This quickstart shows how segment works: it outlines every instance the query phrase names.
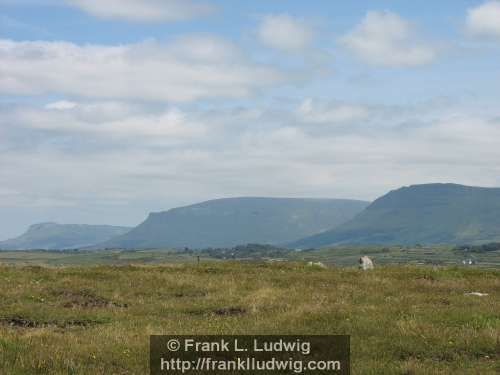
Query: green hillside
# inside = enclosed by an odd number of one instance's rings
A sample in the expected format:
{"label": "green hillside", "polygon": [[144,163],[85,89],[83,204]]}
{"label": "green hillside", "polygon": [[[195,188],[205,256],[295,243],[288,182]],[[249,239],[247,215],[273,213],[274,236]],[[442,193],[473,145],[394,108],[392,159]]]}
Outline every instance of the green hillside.
{"label": "green hillside", "polygon": [[41,223],[33,225],[23,234],[16,238],[0,242],[0,249],[11,250],[38,249],[70,249],[83,247],[92,245],[126,233],[131,228],[102,225],[63,224],[51,223]]}
{"label": "green hillside", "polygon": [[342,244],[458,244],[481,243],[500,240],[500,189],[471,187],[452,184],[427,184],[406,187],[393,191],[378,199],[352,220],[338,227],[317,235],[314,235],[291,244],[292,247],[303,248]]}
{"label": "green hillside", "polygon": [[95,246],[102,248],[153,248],[172,247],[183,248],[230,247],[246,243],[278,244],[290,242],[306,236],[318,233],[347,221],[363,210],[369,204],[363,201],[328,199],[260,198],[245,197],[213,200],[185,207],[175,208],[165,212],[153,213],[140,225],[124,235]]}

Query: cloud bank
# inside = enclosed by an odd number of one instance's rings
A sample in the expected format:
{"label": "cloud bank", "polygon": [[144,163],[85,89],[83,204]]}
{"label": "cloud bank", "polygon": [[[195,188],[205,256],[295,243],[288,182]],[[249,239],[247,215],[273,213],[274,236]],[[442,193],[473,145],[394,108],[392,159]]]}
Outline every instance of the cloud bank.
{"label": "cloud bank", "polygon": [[385,66],[416,66],[430,63],[436,58],[437,52],[430,44],[421,40],[417,34],[415,28],[412,23],[395,13],[387,11],[369,11],[360,23],[353,28],[349,33],[340,38],[340,43],[365,62],[376,65]]}
{"label": "cloud bank", "polygon": [[48,94],[58,93],[93,98],[153,100],[179,102],[196,100],[201,98],[228,97],[236,98],[247,96],[260,89],[283,82],[288,78],[284,73],[273,67],[253,62],[242,53],[233,43],[221,38],[205,35],[182,37],[169,43],[163,43],[156,41],[147,41],[142,43],[116,46],[90,45],[79,45],[67,42],[57,42],[0,40],[0,93],[19,95]]}
{"label": "cloud bank", "polygon": [[133,202],[155,201],[161,210],[162,204],[176,199],[188,202],[220,196],[249,195],[328,196],[371,199],[398,185],[435,181],[456,181],[476,185],[494,185],[500,183],[499,150],[496,143],[500,136],[499,113],[469,112],[458,107],[431,107],[428,103],[406,108],[396,108],[306,99],[290,109],[257,108],[195,109],[188,111],[171,108],[150,108],[118,102],[76,102],[73,107],[51,105],[36,107],[23,105],[5,110],[0,125],[2,140],[0,151],[0,178],[3,182],[0,204],[26,206],[61,200],[61,204],[83,206],[93,201],[103,205],[127,205]]}
{"label": "cloud bank", "polygon": [[137,22],[150,22],[173,21],[184,20],[207,15],[214,11],[214,7],[205,2],[190,0],[91,0],[62,0],[66,4],[78,8],[94,16],[106,19],[120,19]]}

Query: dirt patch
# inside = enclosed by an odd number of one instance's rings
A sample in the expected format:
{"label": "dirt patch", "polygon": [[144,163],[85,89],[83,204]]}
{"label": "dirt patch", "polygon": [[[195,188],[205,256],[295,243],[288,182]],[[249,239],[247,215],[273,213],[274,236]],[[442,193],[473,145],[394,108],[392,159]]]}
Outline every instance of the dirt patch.
{"label": "dirt patch", "polygon": [[19,316],[15,316],[13,317],[9,317],[1,318],[0,321],[3,325],[6,325],[14,327],[35,328],[44,326],[44,322],[37,321],[25,318]]}
{"label": "dirt patch", "polygon": [[200,308],[187,310],[186,313],[193,316],[201,316],[208,317],[216,315],[217,316],[227,316],[225,317],[234,316],[240,316],[246,314],[247,310],[241,307],[234,306],[232,307],[225,307],[216,309],[210,308]]}
{"label": "dirt patch", "polygon": [[210,315],[211,311],[206,309],[189,309],[191,310],[187,310],[186,312],[188,315],[197,316],[205,316]]}
{"label": "dirt patch", "polygon": [[436,281],[436,278],[431,275],[422,275],[424,276],[420,276],[415,279],[420,280],[424,280],[432,282]]}
{"label": "dirt patch", "polygon": [[66,320],[57,325],[62,328],[72,327],[70,326],[85,327],[89,327],[102,324],[106,322],[103,321],[90,319],[75,319],[73,320]]}
{"label": "dirt patch", "polygon": [[81,327],[88,327],[96,325],[105,323],[104,321],[89,319],[83,319],[55,320],[37,320],[24,317],[20,316],[12,316],[10,317],[6,317],[0,318],[0,324],[12,327],[25,328],[42,328],[51,327],[66,328],[74,326]]}
{"label": "dirt patch", "polygon": [[219,269],[209,267],[209,268],[204,269],[203,271],[204,273],[215,274],[221,273]]}
{"label": "dirt patch", "polygon": [[100,296],[98,296],[91,291],[86,289],[78,291],[69,290],[57,291],[53,293],[58,297],[66,300],[63,305],[63,307],[68,308],[110,308],[114,307],[121,308],[127,308],[129,304],[116,302]]}
{"label": "dirt patch", "polygon": [[246,309],[245,309],[241,307],[224,307],[226,308],[222,308],[214,310],[214,314],[216,315],[223,316],[234,316],[243,315],[247,313]]}

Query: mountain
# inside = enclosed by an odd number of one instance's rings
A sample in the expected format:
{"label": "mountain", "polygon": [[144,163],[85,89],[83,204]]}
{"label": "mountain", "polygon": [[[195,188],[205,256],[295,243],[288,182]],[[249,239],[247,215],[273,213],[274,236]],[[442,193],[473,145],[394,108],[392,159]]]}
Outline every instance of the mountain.
{"label": "mountain", "polygon": [[300,248],[320,247],[328,245],[343,244],[452,244],[481,243],[500,240],[500,188],[488,188],[472,187],[453,184],[426,184],[405,187],[392,191],[375,201],[362,212],[351,220],[337,227],[319,234],[311,236],[290,244],[291,247]]}
{"label": "mountain", "polygon": [[103,225],[58,224],[56,223],[41,223],[30,226],[27,232],[16,238],[0,242],[0,249],[11,250],[40,249],[58,250],[61,249],[71,249],[89,246],[99,242],[102,242],[123,234],[132,228]]}
{"label": "mountain", "polygon": [[277,198],[258,198],[246,197],[211,200],[201,203],[172,209],[164,212],[152,213],[142,224],[123,235],[95,246],[102,248],[161,248],[165,247],[182,248],[231,247],[247,243],[278,244],[290,242],[322,231],[347,221],[363,210],[370,203],[356,200]]}

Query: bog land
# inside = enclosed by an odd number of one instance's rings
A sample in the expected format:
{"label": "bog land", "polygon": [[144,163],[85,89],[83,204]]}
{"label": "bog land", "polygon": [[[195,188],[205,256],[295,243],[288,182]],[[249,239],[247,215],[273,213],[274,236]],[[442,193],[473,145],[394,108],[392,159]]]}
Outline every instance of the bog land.
{"label": "bog land", "polygon": [[[372,248],[372,255],[376,260],[376,270],[364,273],[353,266],[335,266],[334,263],[353,263],[356,255],[342,256],[326,249],[309,253],[293,253],[288,259],[243,261],[201,258],[199,265],[192,255],[169,251],[101,252],[5,252],[0,255],[0,374],[148,374],[149,335],[155,334],[351,334],[352,374],[498,374],[500,366],[500,270],[486,265],[469,267],[444,265],[385,265],[384,260],[390,250]],[[312,256],[329,264],[327,268],[307,265]],[[488,295],[466,295],[477,291]]]}

